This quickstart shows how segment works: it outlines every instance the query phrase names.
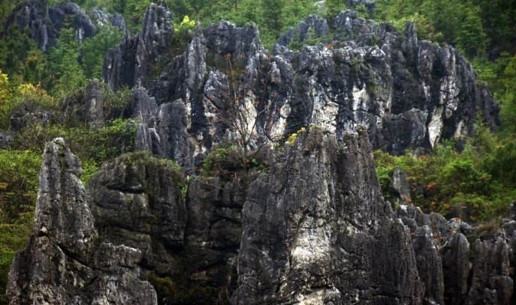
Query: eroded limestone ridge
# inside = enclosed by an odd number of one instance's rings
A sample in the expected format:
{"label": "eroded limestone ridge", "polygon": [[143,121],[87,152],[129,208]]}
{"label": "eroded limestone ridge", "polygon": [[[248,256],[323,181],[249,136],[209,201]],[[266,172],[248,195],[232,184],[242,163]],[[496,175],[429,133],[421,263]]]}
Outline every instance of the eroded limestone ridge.
{"label": "eroded limestone ridge", "polygon": [[377,180],[367,132],[361,129],[340,139],[325,130],[313,127],[298,134],[297,138],[269,152],[262,167],[237,170],[213,176],[195,176],[187,179],[175,163],[143,153],[128,154],[106,163],[85,189],[80,180],[80,163],[60,138],[48,143],[44,154],[34,228],[28,247],[17,255],[10,271],[8,293],[10,305],[51,304],[111,304],[232,304],[236,305],[325,304],[482,304],[505,305],[513,304],[516,228],[514,215],[486,234],[457,219],[448,221],[438,214],[425,214],[413,206],[402,206],[395,209],[383,199]]}
{"label": "eroded limestone ridge", "polygon": [[62,138],[57,138],[46,145],[40,176],[40,185],[36,207],[34,228],[27,248],[16,256],[9,275],[7,294],[11,305],[34,304],[49,305],[68,304],[132,304],[137,305],[156,304],[157,299],[155,290],[150,283],[142,279],[139,265],[143,258],[143,253],[138,249],[129,247],[122,243],[111,243],[99,236],[87,193],[80,179],[81,169],[79,160],[69,149]]}
{"label": "eroded limestone ridge", "polygon": [[[472,132],[474,119],[480,114],[493,128],[497,123],[497,107],[487,91],[476,83],[471,65],[453,48],[419,40],[412,24],[401,34],[390,26],[359,18],[352,10],[339,14],[332,25],[322,18],[312,16],[280,38],[272,52],[263,47],[255,27],[239,27],[226,22],[195,31],[181,51],[168,49],[174,34],[169,10],[153,3],[146,12],[142,32],[126,39],[106,56],[104,79],[113,88],[134,87],[130,103],[121,116],[139,119],[136,146],[157,156],[173,159],[190,173],[216,144],[234,141],[250,151],[260,148],[260,167],[228,166],[222,171],[187,178],[174,163],[143,152],[128,154],[106,163],[85,188],[80,180],[81,164],[61,138],[46,144],[34,228],[27,248],[16,256],[9,277],[8,296],[11,305],[47,304],[52,305],[184,304],[281,305],[480,304],[507,305],[514,303],[514,273],[516,246],[516,214],[504,220],[501,226],[484,233],[457,219],[449,221],[437,214],[426,215],[413,206],[394,207],[383,199],[375,173],[371,150],[378,147],[397,154],[408,148],[430,149],[442,139],[461,138]],[[102,108],[104,100],[99,84],[92,83],[79,98],[66,101],[64,119],[85,121],[94,129],[113,117]]]}
{"label": "eroded limestone ridge", "polygon": [[[390,25],[360,18],[354,11],[345,11],[338,15],[331,24],[322,17],[312,16],[281,36],[272,51],[265,49],[261,43],[258,29],[254,27],[239,27],[227,22],[195,30],[191,39],[182,42],[185,48],[169,47],[176,34],[171,27],[171,14],[163,7],[153,4],[145,15],[142,33],[125,40],[107,54],[104,69],[104,79],[114,90],[126,86],[146,91],[154,106],[145,108],[144,117],[141,121],[139,143],[156,154],[175,159],[183,166],[192,167],[212,147],[225,141],[241,138],[243,132],[251,147],[280,140],[303,127],[315,125],[335,133],[339,139],[349,130],[357,126],[366,126],[372,146],[397,154],[409,149],[431,149],[443,139],[462,139],[472,133],[474,120],[480,116],[493,128],[498,125],[498,108],[487,90],[477,83],[472,66],[452,47],[418,39],[414,24],[408,24],[404,31],[399,32]],[[140,117],[143,112],[133,111],[135,117]]]}
{"label": "eroded limestone ridge", "polygon": [[[366,127],[372,146],[398,155],[407,150],[423,151],[433,149],[441,140],[452,139],[460,141],[472,133],[475,120],[480,117],[493,129],[498,126],[498,108],[488,90],[478,83],[471,65],[453,47],[419,39],[413,24],[408,24],[403,32],[397,31],[391,25],[361,18],[353,10],[343,11],[330,22],[323,17],[311,16],[282,35],[271,51],[263,47],[258,29],[252,26],[240,27],[228,22],[198,28],[188,33],[177,33],[172,26],[172,13],[163,5],[151,4],[144,14],[141,32],[134,35],[128,33],[120,43],[106,54],[103,70],[105,84],[116,90],[127,87],[133,90],[132,100],[121,113],[111,113],[103,106],[109,98],[102,96],[101,83],[93,82],[84,89],[84,94],[68,97],[63,109],[57,113],[31,107],[17,111],[11,120],[10,130],[16,132],[33,120],[44,123],[62,119],[66,122],[78,120],[93,128],[104,126],[106,121],[118,118],[134,118],[139,121],[136,148],[150,151],[156,155],[173,159],[188,170],[194,171],[209,151],[220,143],[239,142],[252,150],[265,144],[278,143],[301,128],[316,125],[334,134],[339,138],[357,126]],[[93,27],[99,24],[118,22],[116,16],[109,16],[98,10],[91,12],[92,19],[72,2],[49,8],[44,2],[29,0],[20,5],[8,21],[6,29],[16,26],[30,31],[37,41],[51,38],[38,37],[52,24],[54,36],[58,35],[59,19],[70,13],[78,23],[74,25],[76,31],[95,34]],[[5,134],[0,141],[0,145],[8,145],[13,134]]]}
{"label": "eroded limestone ridge", "polygon": [[122,32],[127,32],[125,21],[122,15],[118,14],[111,14],[101,9],[96,8],[86,13],[78,4],[70,1],[58,3],[54,5],[49,5],[48,0],[27,0],[20,3],[13,11],[4,25],[0,29],[0,36],[6,35],[10,35],[12,31],[26,31],[35,42],[41,50],[46,51],[55,46],[61,30],[69,25],[74,29],[75,38],[79,41],[94,36],[98,31],[98,26],[111,25],[117,28]]}

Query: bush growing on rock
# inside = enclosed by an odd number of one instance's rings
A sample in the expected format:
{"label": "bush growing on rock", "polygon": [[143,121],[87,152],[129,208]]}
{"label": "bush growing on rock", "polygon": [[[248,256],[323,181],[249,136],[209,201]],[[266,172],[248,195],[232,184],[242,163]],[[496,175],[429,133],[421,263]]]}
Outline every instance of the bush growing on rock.
{"label": "bush growing on rock", "polygon": [[[487,221],[504,215],[516,197],[516,192],[514,188],[516,181],[512,164],[516,161],[514,154],[514,140],[500,139],[486,131],[481,129],[473,140],[467,144],[463,151],[457,151],[452,143],[446,143],[437,147],[434,152],[426,155],[417,155],[410,153],[400,156],[393,156],[380,151],[375,152],[377,174],[385,196],[389,200],[396,201],[396,195],[391,188],[392,182],[391,178],[395,168],[399,167],[406,172],[410,186],[414,203],[427,211],[437,211],[449,217],[460,217],[472,222]],[[497,143],[485,146],[486,141]]]}
{"label": "bush growing on rock", "polygon": [[[38,184],[38,174],[41,163],[41,154],[28,151],[0,150],[0,291],[5,291],[7,280],[7,274],[15,253],[24,247],[32,226],[32,219]],[[7,304],[3,292],[0,296],[0,304]]]}

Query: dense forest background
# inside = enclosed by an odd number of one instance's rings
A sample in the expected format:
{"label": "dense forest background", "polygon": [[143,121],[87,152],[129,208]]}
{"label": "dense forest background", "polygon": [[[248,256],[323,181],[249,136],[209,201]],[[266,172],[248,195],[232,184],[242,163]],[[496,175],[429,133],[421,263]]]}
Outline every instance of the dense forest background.
{"label": "dense forest background", "polygon": [[[516,0],[377,0],[373,6],[370,1],[325,0],[164,0],[174,15],[176,37],[173,42],[178,49],[198,26],[205,26],[221,20],[229,20],[240,25],[253,23],[258,26],[264,44],[271,49],[279,34],[311,14],[323,15],[331,18],[354,2],[366,3],[353,5],[362,17],[390,23],[402,31],[406,22],[415,22],[420,38],[455,46],[472,62],[480,80],[488,86],[500,105],[502,122],[498,131],[487,130],[479,120],[476,135],[464,143],[442,143],[432,154],[419,155],[409,152],[401,156],[392,156],[379,151],[375,154],[379,178],[387,198],[391,196],[391,175],[395,168],[402,168],[407,174],[415,204],[428,211],[438,211],[449,217],[462,217],[470,221],[488,226],[498,221],[516,196]],[[79,43],[75,38],[73,29],[67,28],[61,31],[56,45],[45,52],[22,30],[2,31],[8,17],[22,0],[7,0],[0,3],[0,74],[0,131],[8,128],[11,114],[21,105],[28,103],[50,109],[60,109],[66,97],[81,94],[81,89],[92,79],[101,79],[104,54],[126,35],[110,25],[101,27],[96,35]],[[0,291],[4,290],[8,268],[15,252],[23,247],[31,227],[33,208],[36,199],[41,153],[46,140],[59,135],[67,138],[73,150],[82,158],[86,182],[102,162],[131,149],[135,131],[134,121],[117,119],[101,129],[93,130],[79,124],[53,122],[47,125],[33,125],[17,133],[12,148],[0,150]],[[96,7],[123,14],[130,34],[137,33],[149,0],[76,0],[77,4],[87,11]],[[113,109],[122,108],[127,101],[128,90],[113,92],[105,88]],[[60,0],[49,0],[49,5],[58,4]],[[0,295],[0,305],[7,301]]]}

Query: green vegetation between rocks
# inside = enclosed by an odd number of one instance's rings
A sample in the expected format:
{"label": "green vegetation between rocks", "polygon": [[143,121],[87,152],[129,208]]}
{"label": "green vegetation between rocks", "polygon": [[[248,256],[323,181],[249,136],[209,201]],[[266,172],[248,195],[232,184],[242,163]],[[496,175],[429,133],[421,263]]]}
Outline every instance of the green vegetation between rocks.
{"label": "green vegetation between rocks", "polygon": [[[38,175],[41,164],[41,155],[31,151],[22,151],[0,150],[0,289],[4,290],[7,282],[7,276],[11,262],[16,252],[25,246],[29,234],[32,226],[32,218],[35,200],[37,195],[38,181]],[[2,291],[0,295],[0,304],[6,304],[7,301]]]}
{"label": "green vegetation between rocks", "polygon": [[428,212],[433,211],[439,212],[448,217],[459,217],[471,222],[487,222],[505,215],[510,205],[516,198],[516,169],[511,165],[516,164],[516,140],[494,135],[485,129],[479,128],[477,135],[468,142],[463,150],[459,152],[452,143],[445,143],[438,146],[432,154],[417,156],[410,153],[400,156],[393,156],[381,151],[375,151],[375,157],[378,177],[386,198],[395,201],[396,194],[391,185],[392,174],[395,168],[401,168],[407,175],[413,203]]}
{"label": "green vegetation between rocks", "polygon": [[[407,21],[415,22],[420,38],[454,45],[472,61],[479,77],[490,88],[501,107],[502,127],[494,134],[482,128],[466,145],[463,151],[458,151],[452,143],[441,144],[432,154],[417,157],[410,153],[402,156],[391,156],[382,152],[375,152],[378,175],[386,197],[393,197],[390,182],[392,171],[398,166],[407,173],[414,203],[424,209],[441,212],[448,216],[460,216],[472,221],[492,222],[502,215],[510,203],[516,199],[516,45],[516,24],[514,18],[516,11],[513,1],[499,0],[377,0],[375,9],[371,10],[363,6],[355,7],[361,16],[389,22],[401,30]],[[16,136],[13,147],[9,150],[0,150],[0,292],[4,292],[8,268],[15,252],[22,248],[30,230],[37,189],[42,150],[46,141],[54,137],[64,137],[81,159],[84,170],[83,179],[86,183],[103,162],[133,150],[136,127],[134,121],[118,119],[101,128],[91,129],[80,123],[39,125],[35,124],[27,127]],[[45,52],[38,49],[35,42],[22,30],[14,30],[0,38],[0,130],[8,129],[11,112],[21,104],[29,101],[49,110],[59,109],[64,97],[75,93],[91,79],[101,77],[103,59],[106,51],[121,40],[123,33],[109,26],[101,27],[97,35],[79,43],[74,38],[73,30],[66,26],[61,32],[56,46]],[[239,25],[254,23],[260,30],[262,42],[268,47],[272,47],[279,34],[311,14],[325,15],[331,19],[346,6],[348,1],[328,0],[324,3],[314,0],[164,0],[174,15],[175,29],[171,57],[182,51],[196,26],[205,26],[221,20],[230,20]],[[222,146],[213,150],[205,159],[202,169],[204,175],[223,175],[235,170],[258,168],[263,165],[254,158],[243,157],[235,146]],[[137,33],[150,0],[75,0],[85,10],[97,7],[120,13],[126,18],[130,32]],[[127,89],[107,96],[113,112],[120,111],[127,101]],[[22,0],[13,0],[0,3],[0,24],[4,24],[8,16]],[[310,33],[306,44],[324,43],[332,39],[331,34],[321,39]],[[174,288],[166,280],[157,277],[152,280],[165,290]],[[147,157],[141,154],[132,154],[125,157],[143,161]],[[295,143],[298,132],[287,139],[287,143]],[[292,41],[291,48],[297,49],[303,46],[297,41]],[[213,65],[228,65],[215,57]],[[0,293],[0,304],[6,304],[5,297]],[[63,1],[50,0],[52,5]]]}

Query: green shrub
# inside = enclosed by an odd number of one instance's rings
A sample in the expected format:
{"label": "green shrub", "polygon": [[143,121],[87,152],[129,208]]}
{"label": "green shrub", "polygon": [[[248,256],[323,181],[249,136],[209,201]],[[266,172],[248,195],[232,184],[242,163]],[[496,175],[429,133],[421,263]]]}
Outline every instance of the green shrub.
{"label": "green shrub", "polygon": [[510,205],[516,198],[516,177],[513,164],[516,160],[515,145],[514,141],[502,140],[483,128],[479,128],[476,136],[467,143],[465,149],[461,152],[457,151],[451,143],[440,144],[431,154],[420,156],[415,156],[409,153],[401,156],[392,156],[384,152],[379,151],[375,152],[376,168],[378,178],[386,199],[395,198],[396,194],[391,188],[391,178],[394,170],[397,166],[406,172],[411,189],[413,202],[427,212],[436,211],[450,217],[458,216],[474,222],[490,220],[502,216]]}
{"label": "green shrub", "polygon": [[400,30],[406,21],[413,21],[416,25],[420,38],[429,39],[439,42],[446,42],[455,46],[471,57],[482,55],[485,53],[488,40],[484,26],[480,8],[479,5],[470,1],[452,0],[380,0],[376,2],[376,8],[375,17],[393,24]]}
{"label": "green shrub", "polygon": [[488,194],[491,192],[490,185],[492,179],[491,175],[484,172],[476,166],[474,165],[472,160],[468,158],[463,159],[459,157],[458,159],[453,159],[443,166],[439,175],[442,179],[443,190],[453,193],[460,191],[465,193],[484,194]]}
{"label": "green shrub", "polygon": [[498,145],[494,147],[494,151],[490,154],[485,157],[482,164],[485,171],[505,185],[516,187],[516,141],[512,140],[512,141],[507,140]]}
{"label": "green shrub", "polygon": [[25,83],[17,84],[15,81],[11,80],[9,76],[0,70],[0,129],[8,129],[9,125],[9,120],[13,110],[23,103],[30,103],[35,104],[47,109],[54,109],[58,106],[54,98],[49,95],[45,90],[38,85],[34,85],[30,83]]}
{"label": "green shrub", "polygon": [[37,125],[33,125],[26,128],[15,137],[15,146],[18,148],[42,151],[46,143],[52,139],[58,137],[63,137],[69,145],[73,152],[79,156],[81,160],[91,160],[99,164],[104,161],[114,158],[126,152],[133,151],[136,132],[136,123],[132,120],[116,119],[103,128],[95,129],[91,129],[84,127],[78,127],[70,128],[60,125],[52,125],[48,127]]}
{"label": "green shrub", "polygon": [[16,220],[18,215],[24,212],[32,212],[37,193],[37,188],[39,183],[38,178],[39,171],[41,164],[41,155],[30,151],[0,150],[0,222],[4,223]]}
{"label": "green shrub", "polygon": [[7,304],[3,293],[6,287],[8,270],[12,260],[16,252],[22,249],[25,245],[32,226],[32,216],[37,195],[38,177],[41,161],[41,155],[30,151],[0,150],[0,293],[0,304]]}
{"label": "green shrub", "polygon": [[141,165],[151,169],[165,169],[169,171],[175,182],[182,186],[185,183],[183,169],[173,160],[161,158],[157,157],[146,151],[140,151],[136,152],[132,152],[126,153],[116,159],[129,164],[138,166]]}
{"label": "green shrub", "polygon": [[242,153],[236,145],[222,145],[211,150],[204,160],[203,160],[201,172],[203,176],[210,176],[222,174],[243,169],[245,167],[242,163]]}

